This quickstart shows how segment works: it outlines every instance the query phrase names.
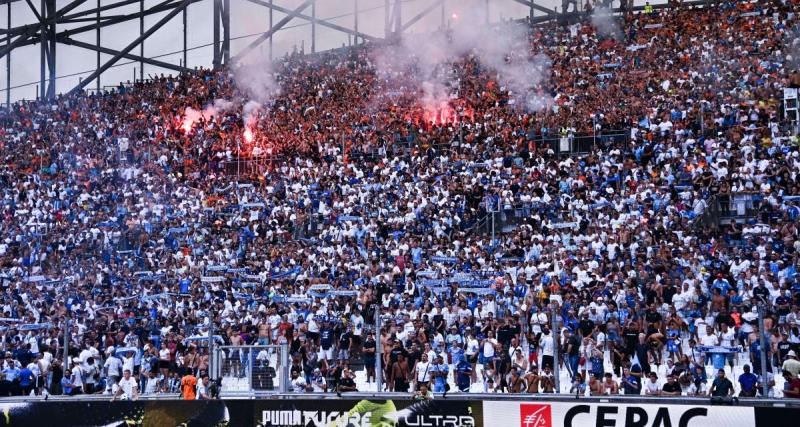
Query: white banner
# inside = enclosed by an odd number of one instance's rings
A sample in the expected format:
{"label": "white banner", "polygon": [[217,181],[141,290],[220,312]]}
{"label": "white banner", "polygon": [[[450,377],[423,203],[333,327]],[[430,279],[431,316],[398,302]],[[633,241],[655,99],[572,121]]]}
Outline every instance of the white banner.
{"label": "white banner", "polygon": [[752,407],[673,405],[668,398],[664,398],[663,404],[648,404],[582,403],[578,401],[573,403],[557,402],[552,403],[489,401],[484,401],[484,425],[519,427],[579,427],[588,426],[623,427],[755,427],[755,413]]}

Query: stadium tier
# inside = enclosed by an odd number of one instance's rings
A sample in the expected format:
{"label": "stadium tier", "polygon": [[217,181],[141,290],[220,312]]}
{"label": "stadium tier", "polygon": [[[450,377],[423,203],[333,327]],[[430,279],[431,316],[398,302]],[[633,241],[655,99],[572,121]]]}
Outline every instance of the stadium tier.
{"label": "stadium tier", "polygon": [[[501,425],[610,425],[604,419],[649,426],[661,418],[683,427],[699,414],[691,397],[797,399],[800,395],[800,291],[798,90],[798,1],[719,1],[615,14],[588,12],[534,24],[529,20],[375,41],[314,55],[291,54],[273,62],[202,69],[120,86],[111,92],[66,94],[51,101],[21,101],[0,113],[2,216],[0,220],[0,351],[0,405],[7,425],[47,414],[79,424],[67,401],[82,399],[97,408],[86,423],[106,424],[150,416],[155,426],[205,417],[223,423],[238,404],[250,419],[268,425],[306,425],[313,418],[381,416],[383,425],[418,425],[440,411],[458,425],[482,425],[484,418],[507,420]],[[708,406],[710,425],[768,425],[774,414],[739,406],[727,412]],[[314,401],[231,402],[218,398],[281,395],[345,397],[320,409]],[[533,395],[605,396],[618,404],[554,402],[536,404]],[[470,394],[524,394],[531,402],[470,400]],[[178,410],[159,400],[179,398],[212,401]],[[63,403],[64,407],[34,406],[45,397]],[[654,398],[690,399],[670,408]],[[112,410],[96,399],[127,400]],[[346,393],[365,393],[371,397],[348,402]]]}

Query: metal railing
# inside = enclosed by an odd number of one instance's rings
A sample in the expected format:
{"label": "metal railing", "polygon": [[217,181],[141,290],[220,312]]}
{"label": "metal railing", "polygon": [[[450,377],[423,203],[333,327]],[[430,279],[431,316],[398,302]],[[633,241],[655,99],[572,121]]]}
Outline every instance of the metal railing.
{"label": "metal railing", "polygon": [[220,395],[224,397],[259,394],[270,394],[288,391],[288,372],[289,364],[288,345],[253,345],[251,346],[219,346],[214,348],[213,353],[214,360],[212,378],[220,380]]}
{"label": "metal railing", "polygon": [[752,219],[766,223],[770,222],[769,212],[766,216],[762,216],[761,208],[764,197],[761,193],[752,193],[736,192],[738,193],[713,194],[707,200],[707,209],[695,219],[695,225],[701,227],[716,229],[723,225],[734,223],[732,222],[743,223]]}

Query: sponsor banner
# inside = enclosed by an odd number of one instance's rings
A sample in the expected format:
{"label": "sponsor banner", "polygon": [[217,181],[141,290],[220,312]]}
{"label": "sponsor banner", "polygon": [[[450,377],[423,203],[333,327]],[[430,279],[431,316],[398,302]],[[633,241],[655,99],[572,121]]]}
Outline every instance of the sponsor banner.
{"label": "sponsor banner", "polygon": [[261,427],[282,426],[323,427],[355,427],[370,426],[392,427],[417,426],[436,427],[483,426],[482,402],[476,401],[435,400],[418,402],[407,400],[364,400],[325,400],[255,401],[256,417],[253,424]]}
{"label": "sponsor banner", "polygon": [[621,427],[756,427],[754,407],[672,405],[666,397],[663,404],[580,403],[554,402],[550,403],[494,402],[490,401],[484,402],[484,424],[518,427],[579,427],[588,426]]}
{"label": "sponsor banner", "polygon": [[243,426],[252,425],[247,416],[237,416],[238,410],[252,408],[250,405],[238,408],[237,402],[215,401],[119,401],[115,402],[103,401],[75,401],[62,401],[11,403],[0,404],[0,426],[140,426],[149,427],[182,425],[204,427],[229,426]]}
{"label": "sponsor banner", "polygon": [[[796,407],[755,407],[755,411],[756,427],[770,427],[791,426],[798,425],[797,417],[800,417],[800,408]],[[790,401],[788,403],[796,403]]]}

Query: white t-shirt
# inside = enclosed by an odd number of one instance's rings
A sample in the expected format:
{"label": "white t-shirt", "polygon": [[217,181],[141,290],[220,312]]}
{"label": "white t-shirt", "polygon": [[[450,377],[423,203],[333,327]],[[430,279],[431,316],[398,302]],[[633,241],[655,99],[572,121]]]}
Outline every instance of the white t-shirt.
{"label": "white t-shirt", "polygon": [[84,375],[82,370],[79,366],[75,366],[72,370],[72,383],[76,385],[77,386],[82,387],[83,385],[83,375]]}
{"label": "white t-shirt", "polygon": [[127,357],[123,356],[122,362],[123,368],[123,373],[124,371],[125,370],[129,370],[132,374],[134,370],[134,357]]}
{"label": "white t-shirt", "polygon": [[712,334],[701,337],[701,342],[703,346],[714,346],[719,345],[719,342],[716,335]]}
{"label": "white t-shirt", "polygon": [[158,391],[158,379],[156,378],[148,378],[145,384],[145,388],[144,393],[147,394],[156,394]]}
{"label": "white t-shirt", "polygon": [[131,376],[130,378],[123,378],[119,381],[118,385],[119,389],[121,389],[123,394],[125,394],[129,399],[134,397],[133,391],[138,386],[137,382],[135,378]]}
{"label": "white t-shirt", "polygon": [[89,366],[88,365],[87,360],[91,357],[93,357],[91,351],[87,349],[84,350],[80,352],[79,358],[81,362],[81,367],[85,369]]}
{"label": "white t-shirt", "polygon": [[109,376],[122,376],[122,361],[118,358],[113,356],[108,358],[105,362],[104,366],[106,369]]}
{"label": "white t-shirt", "polygon": [[474,338],[470,338],[469,340],[468,338],[465,354],[470,356],[474,355],[478,353],[480,344],[478,340]]}
{"label": "white t-shirt", "polygon": [[431,374],[432,366],[430,362],[423,362],[421,361],[417,363],[417,369],[416,374],[418,382],[425,382],[431,380]]}
{"label": "white t-shirt", "polygon": [[725,332],[721,332],[720,335],[720,345],[725,346],[732,347],[734,343],[735,335],[735,333],[732,328],[727,328],[729,329]]}
{"label": "white t-shirt", "polygon": [[352,317],[351,315],[351,321],[353,325],[353,335],[356,336],[361,336],[363,332],[364,322],[364,321],[363,317],[359,315],[357,316],[353,315]]}
{"label": "white t-shirt", "polygon": [[649,380],[645,382],[645,389],[647,394],[654,394],[658,393],[661,389],[657,381],[655,383]]}
{"label": "white t-shirt", "polygon": [[84,371],[84,381],[88,384],[95,384],[96,382],[95,376],[98,372],[97,364],[91,364],[93,365],[88,365],[84,368],[81,369]]}
{"label": "white t-shirt", "polygon": [[541,341],[542,355],[550,356],[554,356],[554,345],[553,341],[552,334],[548,335],[542,335]]}
{"label": "white t-shirt", "polygon": [[484,340],[484,345],[483,356],[486,358],[490,358],[494,356],[495,352],[495,347],[494,347],[497,343],[496,339],[492,338],[491,338]]}
{"label": "white t-shirt", "polygon": [[203,399],[203,394],[207,395],[208,393],[207,387],[203,384],[202,380],[198,382],[197,386],[196,399],[199,400]]}
{"label": "white t-shirt", "polygon": [[305,392],[306,382],[303,376],[301,375],[296,378],[291,380],[291,384],[293,389],[295,393],[301,393]]}

